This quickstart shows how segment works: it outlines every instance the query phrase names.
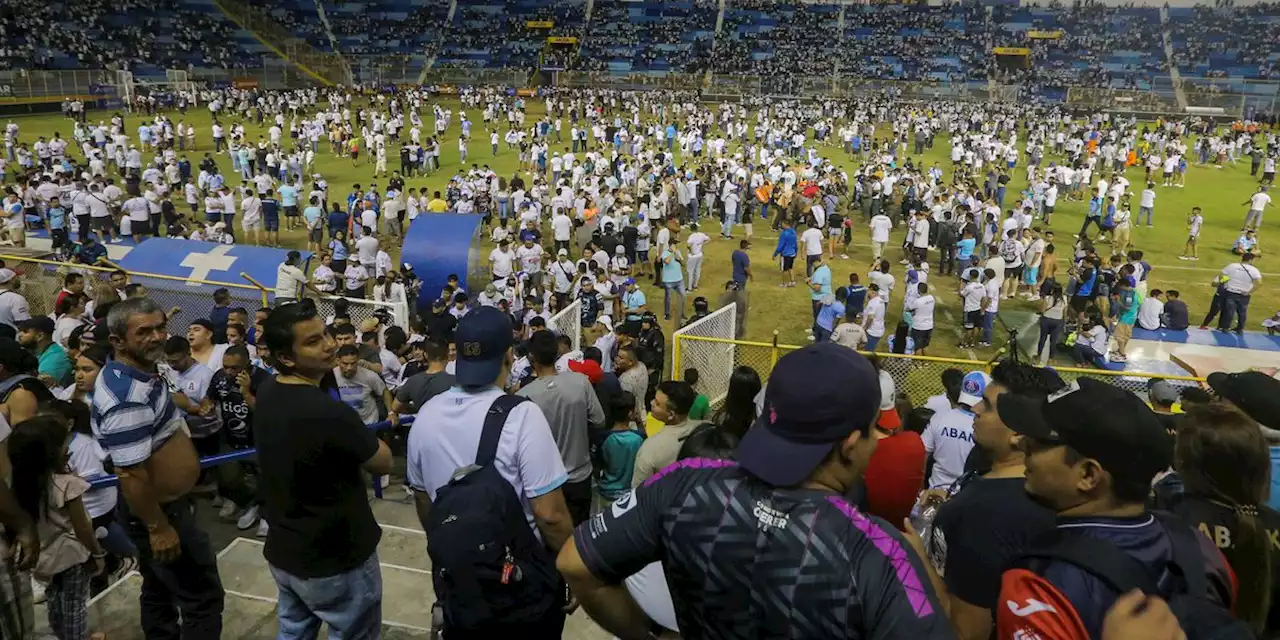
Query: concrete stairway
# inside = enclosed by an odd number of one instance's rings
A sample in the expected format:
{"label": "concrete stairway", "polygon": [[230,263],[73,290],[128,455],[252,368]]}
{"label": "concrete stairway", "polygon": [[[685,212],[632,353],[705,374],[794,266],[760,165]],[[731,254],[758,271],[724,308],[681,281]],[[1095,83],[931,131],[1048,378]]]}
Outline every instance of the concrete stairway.
{"label": "concrete stairway", "polygon": [[[425,538],[411,503],[370,497],[373,511],[383,530],[378,550],[383,582],[383,637],[392,640],[430,637],[431,604],[435,601]],[[258,639],[275,637],[277,625],[275,608],[277,589],[262,554],[264,542],[256,538],[241,537],[232,539],[219,553],[217,561],[226,596],[222,639]],[[105,632],[109,640],[142,640],[138,600],[142,579],[134,572],[98,596],[90,605],[91,630]],[[566,623],[564,638],[571,640],[601,640],[611,637],[579,610]],[[385,491],[389,498],[405,496],[402,486],[393,485]]]}

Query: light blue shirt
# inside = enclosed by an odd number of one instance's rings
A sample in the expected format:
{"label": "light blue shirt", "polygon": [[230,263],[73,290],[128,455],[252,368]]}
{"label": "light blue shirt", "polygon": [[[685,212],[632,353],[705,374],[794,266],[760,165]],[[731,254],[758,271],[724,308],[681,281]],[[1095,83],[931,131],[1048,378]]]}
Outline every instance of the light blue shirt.
{"label": "light blue shirt", "polygon": [[821,285],[817,291],[811,291],[811,300],[819,300],[832,293],[831,282],[832,275],[829,265],[822,265],[815,269],[810,279],[810,283]]}
{"label": "light blue shirt", "polygon": [[668,250],[662,254],[663,265],[662,268],[662,281],[665,283],[683,282],[683,271],[680,263],[673,258],[670,262],[666,262],[667,257],[672,255],[672,251]]}
{"label": "light blue shirt", "polygon": [[279,187],[278,191],[281,197],[281,202],[282,206],[297,206],[297,189],[291,185],[286,184]]}

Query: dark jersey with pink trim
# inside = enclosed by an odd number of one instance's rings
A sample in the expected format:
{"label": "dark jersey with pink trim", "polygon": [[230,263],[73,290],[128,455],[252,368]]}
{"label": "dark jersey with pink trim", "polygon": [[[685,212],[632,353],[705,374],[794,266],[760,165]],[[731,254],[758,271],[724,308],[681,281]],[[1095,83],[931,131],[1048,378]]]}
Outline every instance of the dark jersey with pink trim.
{"label": "dark jersey with pink trim", "polygon": [[954,636],[920,562],[898,531],[880,519],[863,514],[839,496],[825,491],[770,487],[726,460],[686,459],[663,470],[576,529],[575,544],[588,569],[600,580],[616,584],[655,560],[663,564],[681,635],[690,639],[749,638],[950,638]]}

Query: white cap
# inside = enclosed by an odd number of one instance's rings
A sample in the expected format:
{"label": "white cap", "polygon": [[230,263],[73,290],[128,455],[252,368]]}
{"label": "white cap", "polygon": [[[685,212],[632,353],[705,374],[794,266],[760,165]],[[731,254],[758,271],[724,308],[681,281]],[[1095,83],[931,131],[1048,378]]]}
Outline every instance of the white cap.
{"label": "white cap", "polygon": [[596,323],[604,325],[609,332],[613,332],[612,318],[608,315],[600,315]]}
{"label": "white cap", "polygon": [[986,386],[991,382],[991,378],[987,373],[980,371],[974,371],[967,374],[962,380],[961,389],[958,399],[958,403],[967,407],[973,407],[982,401]]}
{"label": "white cap", "polygon": [[13,280],[13,279],[17,277],[17,273],[11,269],[5,268],[0,268],[0,284],[6,284]]}

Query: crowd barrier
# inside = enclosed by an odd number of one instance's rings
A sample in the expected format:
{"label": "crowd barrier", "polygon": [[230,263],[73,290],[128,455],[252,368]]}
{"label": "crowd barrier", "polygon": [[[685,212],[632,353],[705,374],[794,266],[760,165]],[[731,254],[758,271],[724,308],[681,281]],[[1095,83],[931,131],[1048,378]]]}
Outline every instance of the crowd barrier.
{"label": "crowd barrier", "polygon": [[[738,340],[720,337],[676,333],[673,337],[673,374],[678,379],[686,368],[693,367],[700,362],[716,362],[720,364],[716,369],[748,366],[756,370],[762,381],[766,380],[780,357],[802,346],[765,342]],[[953,367],[965,372],[980,370],[990,372],[996,361],[980,361],[876,352],[881,368],[893,377],[898,392],[907,396],[913,406],[922,406],[929,397],[944,393],[941,377],[943,371]],[[1053,367],[1068,382],[1085,376],[1128,390],[1145,399],[1149,379],[1168,380],[1178,387],[1199,386],[1206,380],[1201,377],[1062,367]],[[701,379],[697,388],[715,402],[723,399],[730,373],[726,370],[719,375],[710,375],[700,369]],[[716,386],[722,379],[725,387],[704,388],[704,381]]]}
{"label": "crowd barrier", "polygon": [[[200,459],[201,468],[209,468],[233,462],[255,458],[257,454],[256,448],[251,448],[205,457]],[[104,475],[89,478],[88,481],[92,488],[97,489],[119,486],[119,478],[115,475]],[[381,499],[383,494],[380,480],[381,476],[374,476],[372,480],[372,488],[376,497]],[[368,426],[370,430],[379,431],[391,428],[390,420],[385,420]],[[399,425],[411,425],[414,420],[413,416],[401,416]]]}
{"label": "crowd barrier", "polygon": [[[231,307],[243,307],[252,314],[254,310],[269,305],[268,289],[252,282],[236,283],[204,280],[120,269],[128,274],[131,281],[147,285],[149,296],[168,312],[177,309],[169,318],[171,327],[186,327],[195,319],[207,317],[212,307],[211,287],[226,288],[231,297]],[[109,275],[120,268],[107,260],[98,265],[63,262],[13,255],[0,254],[8,267],[22,273],[20,293],[27,299],[32,315],[53,315],[56,298],[63,287],[65,275],[72,272],[80,273],[86,277],[85,293],[93,297],[97,285],[109,286]],[[188,287],[190,281],[204,286]],[[248,276],[242,272],[241,276],[248,280]]]}

